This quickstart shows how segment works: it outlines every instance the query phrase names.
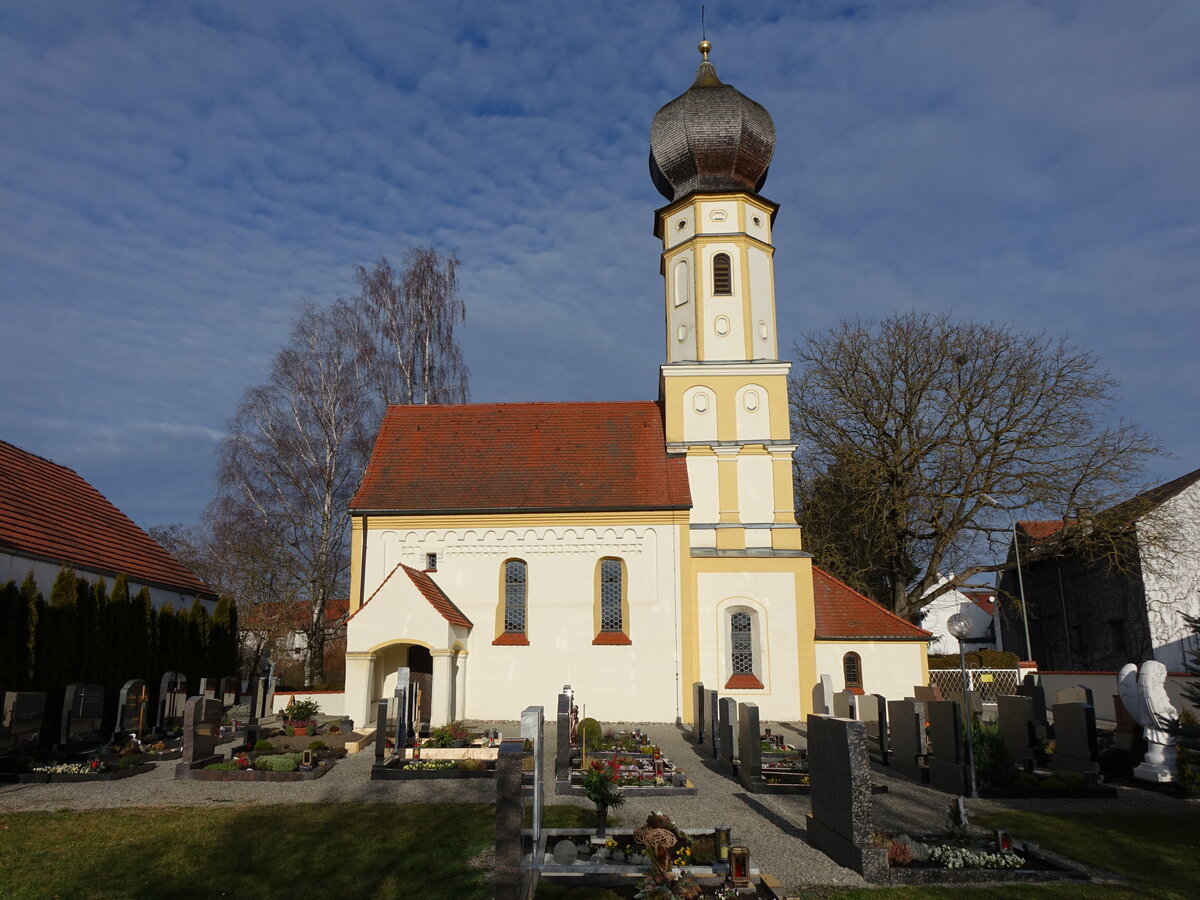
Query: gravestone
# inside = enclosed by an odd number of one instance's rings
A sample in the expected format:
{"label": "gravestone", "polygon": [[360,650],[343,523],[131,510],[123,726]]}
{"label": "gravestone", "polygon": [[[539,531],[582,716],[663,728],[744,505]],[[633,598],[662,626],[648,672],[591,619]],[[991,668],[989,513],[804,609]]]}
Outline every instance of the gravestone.
{"label": "gravestone", "polygon": [[570,794],[571,744],[571,715],[572,695],[565,692],[558,694],[556,725],[555,788],[555,794]]}
{"label": "gravestone", "polygon": [[[410,667],[398,667],[396,671],[396,685],[394,691],[395,721],[394,744],[396,754],[403,756],[408,745],[410,725],[409,714]],[[417,738],[417,732],[414,731],[412,737]]]}
{"label": "gravestone", "polygon": [[520,725],[522,740],[531,741],[534,767],[533,776],[532,844],[536,847],[540,843],[544,802],[544,708],[540,706],[531,706],[521,711]]}
{"label": "gravestone", "polygon": [[158,732],[165,732],[183,725],[184,708],[188,697],[186,676],[177,672],[167,672],[161,677],[158,698],[158,714],[155,725]]}
{"label": "gravestone", "polygon": [[918,781],[923,781],[925,772],[924,763],[928,751],[925,730],[925,703],[906,698],[902,700],[888,701],[886,705],[892,751],[892,765],[901,774]]}
{"label": "gravestone", "polygon": [[182,757],[176,767],[175,774],[176,779],[189,779],[193,770],[222,760],[215,752],[219,739],[222,711],[220,701],[202,696],[195,696],[186,701],[183,722]]}
{"label": "gravestone", "polygon": [[846,690],[837,692],[833,695],[833,713],[835,717],[842,718],[857,719],[856,710],[856,700],[857,696],[854,692]]}
{"label": "gravestone", "polygon": [[1016,695],[1000,695],[997,699],[998,721],[999,730],[1003,741],[1013,761],[1029,772],[1033,770],[1035,759],[1034,749],[1038,744],[1034,720],[1034,702],[1031,697]]}
{"label": "gravestone", "polygon": [[533,895],[538,877],[540,860],[534,858],[532,867],[523,867],[523,802],[522,775],[524,758],[523,739],[501,741],[496,763],[495,796],[495,859],[493,867],[494,897],[498,900],[520,900]]}
{"label": "gravestone", "polygon": [[967,782],[968,767],[965,763],[961,707],[956,701],[933,701],[927,704],[927,712],[930,724],[930,753],[927,759],[930,786],[936,789],[959,795],[968,793]]}
{"label": "gravestone", "polygon": [[1083,703],[1056,703],[1053,708],[1055,727],[1055,751],[1050,762],[1050,770],[1077,772],[1087,775],[1099,774],[1100,770],[1094,707]]}
{"label": "gravestone", "polygon": [[944,701],[945,699],[939,685],[933,684],[931,685],[922,685],[914,686],[914,699],[926,703],[934,701]]}
{"label": "gravestone", "polygon": [[381,699],[376,702],[375,766],[381,766],[385,764],[387,754],[386,747],[386,739],[388,712],[388,700]]}
{"label": "gravestone", "polygon": [[262,717],[273,715],[274,705],[274,698],[277,680],[276,675],[276,668],[273,662],[268,661],[264,668],[263,673],[265,680],[265,694],[263,700],[263,708]]}
{"label": "gravestone", "polygon": [[1132,748],[1135,732],[1138,726],[1136,721],[1126,708],[1119,694],[1113,694],[1113,700],[1115,724],[1114,735],[1114,745],[1119,748],[1127,750]]}
{"label": "gravestone", "polygon": [[888,729],[888,717],[887,702],[881,694],[866,694],[859,697],[857,704],[858,720],[864,722],[869,748],[877,752],[882,765],[890,766],[890,745]]}
{"label": "gravestone", "polygon": [[2,718],[0,718],[0,757],[10,757],[28,755],[37,751],[41,737],[46,700],[46,694],[39,692],[6,692],[3,696]]}
{"label": "gravestone", "polygon": [[1033,676],[1026,676],[1025,682],[1016,689],[1016,695],[1029,697],[1033,704],[1032,720],[1034,724],[1035,734],[1038,741],[1046,741],[1053,733],[1048,721],[1046,700],[1044,689],[1033,680]]}
{"label": "gravestone", "polygon": [[737,701],[730,697],[721,697],[718,706],[719,740],[718,746],[719,756],[719,763],[722,769],[731,775],[734,771],[734,762],[737,757],[737,743],[735,737],[737,726]]}
{"label": "gravestone", "polygon": [[760,726],[759,711],[756,703],[749,702],[738,703],[737,711],[739,760],[738,777],[740,783],[749,790],[755,790],[754,781],[761,777],[762,763],[761,759]]}
{"label": "gravestone", "polygon": [[1077,684],[1056,691],[1055,705],[1073,703],[1081,703],[1094,707],[1094,699],[1092,690],[1086,686]]}
{"label": "gravestone", "polygon": [[705,742],[706,726],[706,717],[705,690],[702,682],[694,682],[693,687],[694,719],[694,726],[692,732],[692,740],[698,746],[702,746]]}
{"label": "gravestone", "polygon": [[149,695],[145,682],[139,679],[131,679],[124,684],[119,694],[117,710],[117,718],[113,734],[114,741],[125,742],[130,733],[141,735],[145,733],[147,722],[147,714]]}
{"label": "gravestone", "polygon": [[220,679],[220,691],[222,706],[226,709],[237,704],[238,696],[238,686],[237,679],[233,677],[227,676]]}
{"label": "gravestone", "polygon": [[108,736],[102,732],[104,713],[104,690],[102,685],[94,684],[72,683],[65,689],[60,738],[61,748],[68,753],[80,753],[87,752],[106,742]]}
{"label": "gravestone", "polygon": [[813,709],[815,714],[822,715],[830,715],[833,710],[833,692],[832,680],[829,675],[822,674],[813,689]]}
{"label": "gravestone", "polygon": [[705,690],[706,702],[705,707],[708,732],[708,751],[714,759],[719,757],[718,695],[715,690]]}
{"label": "gravestone", "polygon": [[808,843],[841,865],[855,870],[869,880],[880,880],[887,875],[887,851],[873,846],[872,795],[865,731],[862,723],[839,718],[810,715],[807,720],[809,762],[812,773],[811,804],[812,812],[807,818]]}

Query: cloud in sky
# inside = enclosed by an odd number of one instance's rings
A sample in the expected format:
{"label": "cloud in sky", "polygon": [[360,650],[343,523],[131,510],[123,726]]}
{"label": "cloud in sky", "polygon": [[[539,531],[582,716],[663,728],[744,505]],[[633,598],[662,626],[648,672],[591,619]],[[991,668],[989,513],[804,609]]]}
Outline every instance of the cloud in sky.
{"label": "cloud in sky", "polygon": [[[353,268],[421,242],[459,250],[468,317],[463,344],[477,401],[653,398],[665,339],[652,210],[662,204],[647,175],[648,127],[655,110],[691,84],[699,25],[691,4],[652,3],[346,3],[327,8],[267,1],[252,4],[97,2],[8,5],[0,10],[0,386],[0,437],[75,468],[142,525],[194,519],[210,493],[213,448],[244,389],[263,380],[302,298],[325,300],[354,293]],[[780,332],[787,343],[848,315],[875,318],[914,307],[1070,334],[1122,379],[1124,401],[1112,411],[1156,431],[1177,456],[1154,473],[1164,479],[1200,465],[1196,284],[1200,282],[1200,61],[1200,8],[1190,0],[1155,4],[1006,2],[708,3],[718,72],[772,112],[779,144],[764,194],[782,205],[775,233]]]}

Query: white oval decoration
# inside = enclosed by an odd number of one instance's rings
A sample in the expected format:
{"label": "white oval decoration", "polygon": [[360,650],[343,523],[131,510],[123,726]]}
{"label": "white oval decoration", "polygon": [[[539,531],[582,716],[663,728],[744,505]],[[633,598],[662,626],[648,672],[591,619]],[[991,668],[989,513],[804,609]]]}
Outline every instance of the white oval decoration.
{"label": "white oval decoration", "polygon": [[768,340],[768,330],[767,326],[765,322],[760,320],[759,325],[759,329],[760,339],[764,341]]}
{"label": "white oval decoration", "polygon": [[708,409],[708,396],[705,392],[701,391],[694,394],[693,405],[694,411],[699,414],[705,414]]}
{"label": "white oval decoration", "polygon": [[730,322],[727,316],[718,316],[715,320],[714,324],[715,330],[718,335],[724,336],[728,334],[730,329]]}
{"label": "white oval decoration", "polygon": [[683,343],[687,340],[687,325],[682,323],[678,326],[677,337],[678,342]]}
{"label": "white oval decoration", "polygon": [[711,220],[715,222],[724,222],[727,217],[727,213],[723,210],[713,210],[710,214]]}
{"label": "white oval decoration", "polygon": [[758,409],[759,403],[759,399],[758,392],[754,390],[747,390],[744,396],[744,405],[747,410],[752,412]]}

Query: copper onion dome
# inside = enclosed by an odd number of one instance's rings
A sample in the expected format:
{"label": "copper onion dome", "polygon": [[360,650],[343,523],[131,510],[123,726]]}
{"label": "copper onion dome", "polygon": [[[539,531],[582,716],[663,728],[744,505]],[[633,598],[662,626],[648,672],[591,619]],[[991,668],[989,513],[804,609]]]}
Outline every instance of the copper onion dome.
{"label": "copper onion dome", "polygon": [[775,145],[775,125],[766,109],[719,79],[714,66],[707,58],[710,46],[706,40],[699,48],[704,57],[693,84],[685,93],[663,106],[656,114],[651,124],[649,165],[654,186],[670,201],[698,191],[748,191],[757,193],[765,181]]}

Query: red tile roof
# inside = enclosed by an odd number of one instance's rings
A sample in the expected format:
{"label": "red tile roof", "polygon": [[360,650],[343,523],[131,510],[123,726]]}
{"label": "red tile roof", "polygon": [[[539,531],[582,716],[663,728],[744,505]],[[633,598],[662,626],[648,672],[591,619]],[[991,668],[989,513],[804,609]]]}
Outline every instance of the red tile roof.
{"label": "red tile roof", "polygon": [[[311,603],[307,601],[298,601],[294,603],[286,603],[275,601],[262,601],[239,606],[238,617],[239,629],[245,631],[268,631],[276,625],[284,625],[290,630],[300,632],[308,630],[311,611]],[[326,626],[335,630],[344,625],[348,617],[349,598],[332,598],[325,603],[325,617]]]}
{"label": "red tile roof", "polygon": [[407,406],[390,406],[382,423],[370,461],[351,510],[403,514],[502,511],[599,511],[689,509],[691,505],[685,458],[667,456],[660,405],[653,402],[576,402]]}
{"label": "red tile roof", "polygon": [[1036,541],[1044,540],[1056,534],[1063,529],[1063,520],[1047,520],[1045,521],[1021,521],[1017,523],[1019,530],[1028,536],[1031,540]]}
{"label": "red tile roof", "polygon": [[211,598],[216,594],[74,471],[0,440],[0,550],[105,574],[124,574],[141,583]]}
{"label": "red tile roof", "polygon": [[417,570],[401,564],[403,570],[421,593],[440,614],[451,624],[471,628],[472,623],[455,605],[438,585],[433,581],[428,572]]}
{"label": "red tile roof", "polygon": [[995,615],[995,591],[990,589],[963,589],[961,592],[976,605],[990,616]]}
{"label": "red tile roof", "polygon": [[813,570],[814,599],[816,624],[815,637],[819,640],[847,639],[856,640],[870,639],[893,640],[927,640],[932,637],[931,633],[914,625],[884,608],[814,565]]}

